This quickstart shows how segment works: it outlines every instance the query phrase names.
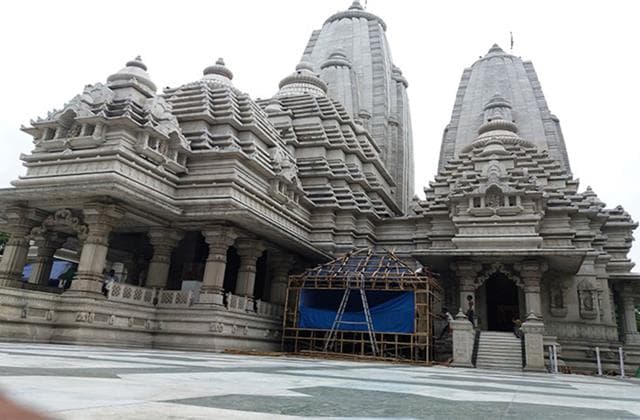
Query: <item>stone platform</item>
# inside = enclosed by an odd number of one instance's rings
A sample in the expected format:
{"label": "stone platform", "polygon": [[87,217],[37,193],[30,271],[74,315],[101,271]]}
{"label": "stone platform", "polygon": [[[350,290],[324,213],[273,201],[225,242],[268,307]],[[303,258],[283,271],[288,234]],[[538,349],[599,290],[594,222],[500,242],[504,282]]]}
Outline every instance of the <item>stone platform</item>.
{"label": "stone platform", "polygon": [[634,379],[624,380],[571,375],[526,374],[451,368],[367,363],[282,357],[265,357],[210,353],[55,345],[0,343],[0,388],[8,397],[54,418],[67,419],[160,419],[291,418],[295,417],[372,418],[635,418],[640,416],[640,381]]}

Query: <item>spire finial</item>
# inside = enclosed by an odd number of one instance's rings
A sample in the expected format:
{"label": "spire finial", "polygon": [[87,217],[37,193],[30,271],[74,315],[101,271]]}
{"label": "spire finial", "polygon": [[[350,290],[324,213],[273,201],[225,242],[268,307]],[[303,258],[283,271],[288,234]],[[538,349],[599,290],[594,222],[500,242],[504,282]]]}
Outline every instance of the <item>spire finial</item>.
{"label": "spire finial", "polygon": [[126,65],[128,67],[136,67],[140,68],[145,71],[147,70],[147,66],[143,63],[140,55],[137,55],[134,59],[127,62]]}
{"label": "spire finial", "polygon": [[358,0],[354,0],[349,8],[349,10],[364,10],[364,9],[360,3],[360,1]]}

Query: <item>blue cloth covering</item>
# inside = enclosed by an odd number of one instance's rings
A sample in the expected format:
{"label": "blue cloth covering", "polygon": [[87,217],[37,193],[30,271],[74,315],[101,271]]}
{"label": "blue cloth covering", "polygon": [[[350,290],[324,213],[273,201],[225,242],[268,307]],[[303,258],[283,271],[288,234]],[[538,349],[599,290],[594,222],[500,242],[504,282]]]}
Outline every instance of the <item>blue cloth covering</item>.
{"label": "blue cloth covering", "polygon": [[[366,294],[373,322],[374,330],[378,332],[395,333],[413,333],[415,313],[414,292],[367,291]],[[334,322],[341,299],[344,292],[337,290],[327,290],[301,289],[298,328],[321,329],[329,330]],[[349,299],[342,321],[365,322],[359,290],[352,290]],[[364,324],[360,325],[340,324],[337,329],[345,331],[366,331],[368,327]]]}

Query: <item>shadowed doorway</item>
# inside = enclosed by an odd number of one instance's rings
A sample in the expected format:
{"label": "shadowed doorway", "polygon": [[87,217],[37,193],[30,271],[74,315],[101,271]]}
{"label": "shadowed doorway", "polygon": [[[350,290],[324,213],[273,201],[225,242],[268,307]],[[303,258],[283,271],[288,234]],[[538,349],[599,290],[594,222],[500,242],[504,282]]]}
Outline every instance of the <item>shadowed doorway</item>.
{"label": "shadowed doorway", "polygon": [[487,319],[489,331],[513,331],[513,319],[519,317],[518,294],[517,285],[502,273],[496,273],[490,276],[486,283]]}

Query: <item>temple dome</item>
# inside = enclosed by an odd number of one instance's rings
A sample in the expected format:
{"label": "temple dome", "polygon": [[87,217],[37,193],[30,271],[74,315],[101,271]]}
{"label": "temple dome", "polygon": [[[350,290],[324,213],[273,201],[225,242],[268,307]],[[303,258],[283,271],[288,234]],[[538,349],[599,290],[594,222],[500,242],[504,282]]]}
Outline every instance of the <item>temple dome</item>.
{"label": "temple dome", "polygon": [[305,94],[310,94],[314,96],[325,96],[327,92],[327,86],[325,82],[320,79],[319,75],[315,73],[313,67],[310,63],[303,61],[298,64],[295,71],[290,75],[286,77],[280,82],[279,86],[280,90],[275,97],[298,95]]}
{"label": "temple dome", "polygon": [[219,58],[214,65],[209,66],[204,69],[203,73],[204,77],[203,76],[202,80],[207,82],[216,83],[223,85],[232,86],[233,73],[226,67],[223,59]]}
{"label": "temple dome", "polygon": [[152,81],[147,71],[147,66],[142,61],[139,55],[132,60],[127,62],[125,67],[114,74],[110,75],[107,79],[109,87],[115,87],[122,84],[122,85],[127,84],[134,80],[154,93],[156,92],[157,87]]}
{"label": "temple dome", "polygon": [[379,23],[386,32],[387,27],[385,22],[381,18],[374,14],[365,11],[361,4],[358,0],[355,0],[348,9],[348,10],[335,13],[331,16],[325,21],[325,25],[329,24],[336,21],[343,19],[365,19],[369,21],[375,21]]}

